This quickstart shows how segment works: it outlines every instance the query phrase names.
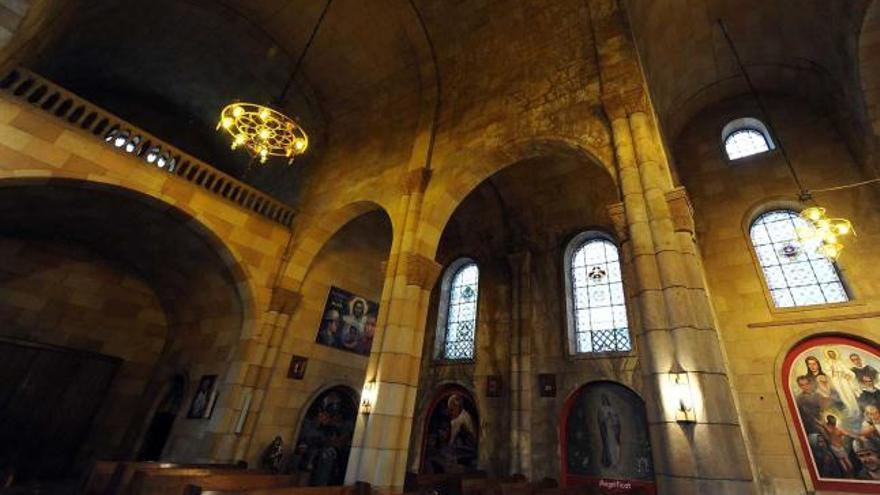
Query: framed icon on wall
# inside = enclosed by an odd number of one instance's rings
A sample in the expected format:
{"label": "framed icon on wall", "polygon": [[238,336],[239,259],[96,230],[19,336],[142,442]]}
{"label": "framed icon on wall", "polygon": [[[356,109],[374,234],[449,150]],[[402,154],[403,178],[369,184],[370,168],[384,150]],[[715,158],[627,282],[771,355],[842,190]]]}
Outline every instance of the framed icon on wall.
{"label": "framed icon on wall", "polygon": [[218,393],[215,387],[217,375],[202,375],[188,411],[187,418],[192,419],[210,419],[217,399]]}

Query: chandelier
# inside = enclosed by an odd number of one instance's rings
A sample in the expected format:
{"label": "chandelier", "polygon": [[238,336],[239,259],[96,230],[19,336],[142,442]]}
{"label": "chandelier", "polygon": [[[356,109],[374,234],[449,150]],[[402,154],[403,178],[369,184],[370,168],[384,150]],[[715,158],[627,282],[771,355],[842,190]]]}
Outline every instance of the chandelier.
{"label": "chandelier", "polygon": [[[247,151],[251,157],[251,163],[258,158],[260,163],[266,163],[269,157],[284,157],[288,159],[288,164],[292,164],[296,156],[306,153],[309,143],[308,136],[297,120],[269,106],[247,102],[235,102],[223,107],[216,130],[225,132],[232,138],[231,149],[235,150],[241,148]],[[332,0],[327,0],[313,29],[292,71],[275,103],[278,108],[282,106],[306,55],[326,15]]]}
{"label": "chandelier", "polygon": [[825,208],[819,207],[810,207],[803,210],[799,216],[808,223],[798,227],[796,232],[799,240],[807,246],[814,246],[817,252],[835,262],[845,246],[840,242],[840,238],[854,233],[851,222],[845,218],[827,218]]}
{"label": "chandelier", "polygon": [[231,150],[244,147],[254,157],[259,157],[260,163],[265,163],[270,156],[288,158],[288,164],[292,163],[295,157],[305,152],[308,146],[308,138],[304,130],[296,121],[273,109],[262,105],[242,102],[228,105],[222,110],[220,120],[217,126],[218,130],[222,129],[232,137]]}

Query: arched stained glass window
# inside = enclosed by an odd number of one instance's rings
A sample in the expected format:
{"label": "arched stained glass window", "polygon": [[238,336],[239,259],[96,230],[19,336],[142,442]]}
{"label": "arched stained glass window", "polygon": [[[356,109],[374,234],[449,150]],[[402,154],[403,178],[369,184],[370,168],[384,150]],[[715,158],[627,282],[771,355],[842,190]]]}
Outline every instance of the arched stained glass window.
{"label": "arched stained glass window", "polygon": [[567,275],[566,284],[568,291],[569,334],[572,353],[627,352],[633,348],[629,331],[618,248],[606,235],[598,232],[587,232],[573,239],[566,251],[566,261]]}
{"label": "arched stained glass window", "polygon": [[766,152],[775,148],[774,144],[765,125],[757,119],[749,118],[742,118],[729,122],[722,131],[722,139],[728,159],[734,160]]}
{"label": "arched stained glass window", "polygon": [[751,241],[775,306],[780,308],[844,302],[849,299],[836,266],[817,251],[816,246],[800,243],[796,231],[799,226],[807,226],[807,222],[796,212],[791,210],[773,210],[760,215],[752,224],[750,230]]}
{"label": "arched stained glass window", "polygon": [[438,334],[442,334],[442,339],[438,339],[439,357],[448,360],[470,360],[474,358],[474,353],[479,293],[479,268],[473,260],[463,258],[453,263],[448,269],[443,281],[440,308],[438,322]]}

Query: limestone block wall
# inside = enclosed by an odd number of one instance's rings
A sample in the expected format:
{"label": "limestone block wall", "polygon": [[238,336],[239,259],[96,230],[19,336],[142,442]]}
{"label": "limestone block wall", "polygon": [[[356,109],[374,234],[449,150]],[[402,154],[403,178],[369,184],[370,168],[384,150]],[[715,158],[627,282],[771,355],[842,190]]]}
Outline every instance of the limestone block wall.
{"label": "limestone block wall", "polygon": [[[391,246],[391,227],[387,216],[382,210],[375,210],[354,219],[333,235],[313,259],[302,285],[299,304],[283,334],[277,362],[273,370],[263,412],[256,419],[255,438],[251,445],[248,457],[250,461],[256,462],[263,450],[277,434],[281,436],[286,448],[291,448],[298,437],[300,427],[306,411],[316,397],[333,386],[344,385],[360,394],[369,357],[316,343],[317,332],[321,325],[328,294],[332,285],[377,303],[381,300],[384,276],[383,267]],[[292,355],[306,357],[308,361],[304,380],[291,379],[287,375]]]}
{"label": "limestone block wall", "polygon": [[[809,336],[827,333],[844,333],[878,343],[880,336],[876,311],[880,302],[875,268],[880,260],[875,247],[880,235],[876,191],[872,186],[831,193],[815,193],[815,200],[832,215],[852,219],[859,237],[848,240],[838,266],[852,298],[850,303],[833,306],[778,310],[773,307],[751,249],[747,231],[753,217],[769,206],[796,206],[797,192],[779,151],[730,162],[724,158],[720,131],[727,122],[740,117],[762,118],[751,97],[739,97],[716,104],[692,120],[674,142],[673,151],[681,180],[694,202],[698,242],[703,256],[705,272],[742,415],[753,462],[762,493],[799,494],[809,489],[803,458],[790,429],[777,378],[782,357],[799,341]],[[769,107],[776,130],[807,188],[820,188],[863,180],[859,167],[829,117],[816,113],[798,99],[770,98]]]}
{"label": "limestone block wall", "polygon": [[12,339],[43,343],[118,357],[123,360],[93,424],[93,431],[99,431],[101,435],[91,435],[80,455],[113,456],[127,430],[165,344],[168,331],[166,313],[152,289],[139,277],[116,266],[77,245],[2,237],[0,244],[0,335]]}

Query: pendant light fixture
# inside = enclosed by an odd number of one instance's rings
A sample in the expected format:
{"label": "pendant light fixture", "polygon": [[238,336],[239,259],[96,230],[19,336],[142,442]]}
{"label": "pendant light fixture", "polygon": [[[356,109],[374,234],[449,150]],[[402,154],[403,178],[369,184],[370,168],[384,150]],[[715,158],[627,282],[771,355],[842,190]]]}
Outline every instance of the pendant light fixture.
{"label": "pendant light fixture", "polygon": [[[802,210],[800,216],[806,223],[798,227],[796,233],[800,242],[804,247],[814,250],[832,261],[836,261],[840,255],[844,247],[841,241],[844,237],[855,233],[851,222],[843,218],[828,218],[825,207],[813,206]],[[774,138],[786,165],[798,189],[798,200],[802,202],[810,201],[814,203],[811,192],[804,187],[784,147],[781,136],[776,133],[769,113],[754,85],[722,20],[718,19],[718,23],[752,95],[755,99],[768,129]],[[825,189],[830,190],[840,189],[877,181],[873,180],[842,187]]]}
{"label": "pendant light fixture", "polygon": [[279,110],[282,106],[306,55],[326,15],[332,0],[327,1],[294,67],[280,94],[273,103],[276,108],[255,103],[243,102],[235,102],[223,107],[217,127],[218,131],[222,130],[232,138],[231,149],[235,150],[241,148],[247,151],[253,160],[258,159],[260,163],[265,163],[269,157],[286,157],[290,165],[298,155],[303,154],[308,149],[309,141],[305,131],[296,119],[288,116]]}

